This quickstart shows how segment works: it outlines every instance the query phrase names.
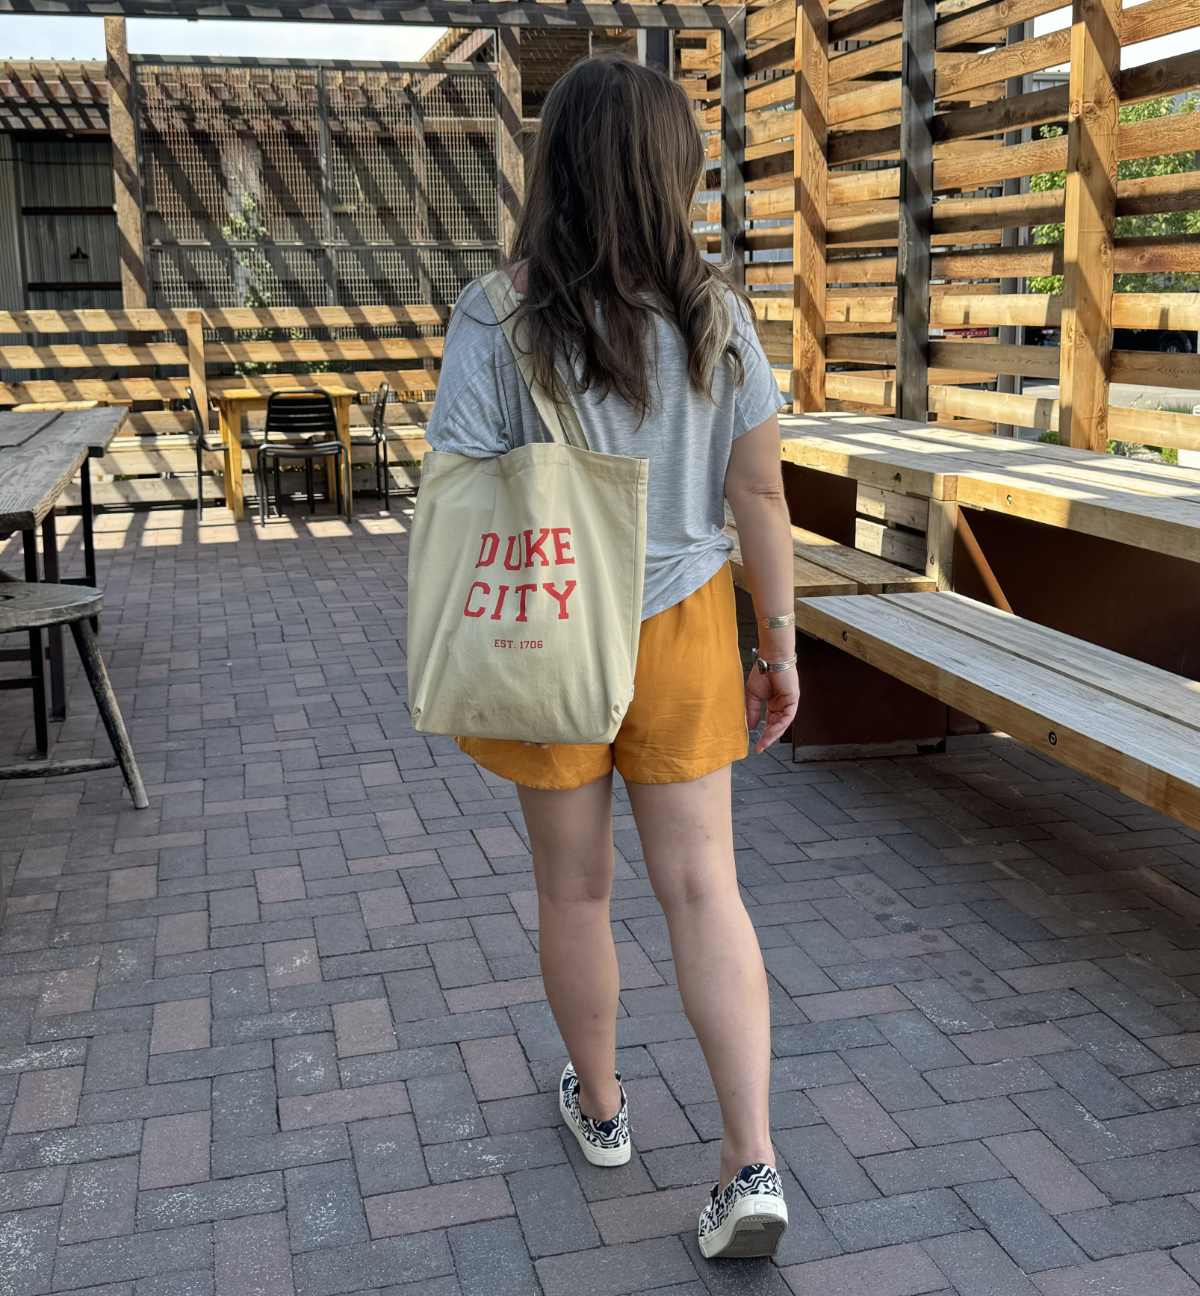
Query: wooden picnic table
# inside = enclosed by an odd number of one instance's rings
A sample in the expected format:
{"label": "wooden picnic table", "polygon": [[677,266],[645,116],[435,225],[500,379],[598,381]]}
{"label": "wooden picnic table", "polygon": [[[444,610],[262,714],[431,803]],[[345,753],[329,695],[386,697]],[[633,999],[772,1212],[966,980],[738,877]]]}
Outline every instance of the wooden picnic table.
{"label": "wooden picnic table", "polygon": [[1190,678],[1200,679],[1200,471],[1076,448],[966,432],[950,427],[844,412],[780,416],[782,455],[794,521],[850,545],[868,538],[907,545],[942,589],[952,589],[1079,638]]}
{"label": "wooden picnic table", "polygon": [[[269,394],[252,389],[227,389],[210,394],[219,411],[220,434],[224,446],[226,506],[232,510],[235,520],[241,520],[244,510],[242,483],[242,443],[245,412],[267,408]],[[350,463],[351,446],[349,406],[356,393],[348,388],[331,386],[322,388],[332,399],[338,425],[338,436],[345,449],[346,461]],[[327,482],[331,499],[335,483],[332,466],[327,463]],[[352,500],[347,498],[347,517],[352,513]]]}
{"label": "wooden picnic table", "polygon": [[[61,582],[54,510],[57,501],[76,475],[80,475],[85,569],[84,578],[62,582],[95,586],[96,581],[89,459],[101,457],[126,420],[129,410],[120,407],[0,413],[0,538],[23,532],[25,581]],[[48,719],[65,720],[67,707],[61,626],[49,629],[50,695],[49,713],[35,713],[35,733],[39,754],[48,755],[50,744]],[[3,650],[0,660],[25,660],[24,651]],[[42,558],[39,571],[36,531],[40,525],[43,537]],[[37,631],[37,652],[41,651],[41,631]],[[35,651],[31,632],[31,652]]]}

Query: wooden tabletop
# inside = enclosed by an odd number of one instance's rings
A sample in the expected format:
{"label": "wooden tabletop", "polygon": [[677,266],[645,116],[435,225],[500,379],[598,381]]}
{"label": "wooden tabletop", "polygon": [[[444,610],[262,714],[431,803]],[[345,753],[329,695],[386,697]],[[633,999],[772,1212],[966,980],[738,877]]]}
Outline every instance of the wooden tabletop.
{"label": "wooden tabletop", "polygon": [[36,527],[49,512],[89,455],[102,455],[129,415],[124,406],[82,410],[0,413],[0,536]]}
{"label": "wooden tabletop", "polygon": [[957,502],[1200,562],[1200,471],[1067,447],[985,435],[891,418],[852,414],[780,415],[783,460],[900,493]]}
{"label": "wooden tabletop", "polygon": [[[257,402],[266,403],[271,393],[250,389],[228,389],[221,391],[215,391],[210,393],[212,399],[218,403],[250,403]],[[332,398],[336,399],[355,396],[354,390],[338,386],[329,386],[320,388],[303,389],[307,391],[324,391]],[[286,389],[290,391],[301,389]]]}

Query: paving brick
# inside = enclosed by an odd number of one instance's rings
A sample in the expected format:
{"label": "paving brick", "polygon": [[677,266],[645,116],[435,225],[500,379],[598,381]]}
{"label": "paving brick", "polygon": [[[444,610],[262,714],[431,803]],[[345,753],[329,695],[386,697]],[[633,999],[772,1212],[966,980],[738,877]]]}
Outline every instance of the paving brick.
{"label": "paving brick", "polygon": [[1194,1145],[1190,1144],[1177,1150],[1139,1156],[1132,1156],[1088,1166],[1088,1175],[1113,1201],[1138,1201],[1171,1194],[1200,1191],[1200,1157],[1196,1157]]}
{"label": "paving brick", "polygon": [[138,1160],[129,1157],[72,1166],[69,1173],[58,1234],[59,1243],[69,1244],[132,1233],[135,1227],[135,1211],[138,1188]]}
{"label": "paving brick", "polygon": [[1030,1280],[986,1231],[975,1231],[926,1240],[921,1246],[959,1292],[969,1292],[973,1296],[1037,1296],[1037,1291]]}
{"label": "paving brick", "polygon": [[149,1052],[153,1055],[209,1048],[211,1010],[209,998],[197,998],[155,1004]]}
{"label": "paving brick", "polygon": [[26,1072],[20,1078],[8,1126],[9,1134],[66,1128],[75,1125],[84,1076],[84,1069],[81,1065],[47,1070]]}
{"label": "paving brick", "polygon": [[1052,1088],[1055,1083],[1044,1068],[1031,1058],[1017,1058],[985,1064],[963,1066],[927,1071],[926,1079],[942,1098],[952,1102],[993,1097]]}
{"label": "paving brick", "polygon": [[339,1058],[387,1051],[396,1049],[396,1036],[387,999],[381,998],[344,1002],[332,1006],[337,1050]]}
{"label": "paving brick", "polygon": [[407,1086],[414,1116],[423,1143],[447,1142],[472,1138],[486,1133],[486,1127],[467,1076],[464,1072],[452,1072],[441,1075],[414,1077]]}
{"label": "paving brick", "polygon": [[64,1166],[54,1166],[41,1169],[0,1174],[0,1214],[29,1209],[33,1207],[59,1204],[63,1199],[67,1184],[68,1168]]}
{"label": "paving brick", "polygon": [[514,1214],[514,1207],[504,1180],[496,1176],[385,1194],[369,1198],[365,1205],[372,1238],[389,1237],[503,1217]]}
{"label": "paving brick", "polygon": [[1003,1177],[1007,1174],[1004,1165],[979,1142],[971,1141],[928,1148],[891,1152],[865,1158],[860,1164],[883,1194],[908,1193]]}
{"label": "paving brick", "polygon": [[936,1189],[834,1206],[823,1212],[824,1220],[845,1250],[854,1251],[915,1241],[970,1229],[977,1223],[975,1216],[951,1190]]}
{"label": "paving brick", "polygon": [[704,1184],[687,1187],[660,1190],[650,1194],[617,1198],[593,1205],[592,1214],[605,1246],[672,1236],[695,1229],[701,1211],[708,1201],[709,1189]]}
{"label": "paving brick", "polygon": [[629,1105],[631,1134],[640,1150],[645,1151],[698,1141],[696,1132],[664,1082],[659,1077],[645,1077],[624,1082]]}
{"label": "paving brick", "polygon": [[485,1222],[462,1225],[449,1229],[447,1235],[455,1262],[455,1271],[464,1296],[524,1296],[536,1288],[533,1265],[519,1227],[514,1219],[498,1219]]}
{"label": "paving brick", "polygon": [[1043,1057],[1040,1064],[1060,1085],[1070,1093],[1093,1115],[1102,1120],[1141,1113],[1148,1110],[1146,1103],[1134,1092],[1103,1067],[1091,1054],[1080,1049],[1071,1052]]}
{"label": "paving brick", "polygon": [[59,1248],[54,1263],[54,1285],[56,1289],[69,1289],[209,1268],[212,1261],[212,1226],[206,1224],[180,1229],[155,1230],[130,1236],[104,1239]]}
{"label": "paving brick", "polygon": [[99,969],[98,964],[92,964],[84,967],[68,969],[47,973],[42,980],[38,1002],[35,1011],[35,1016],[44,1017],[89,1011],[93,1006]]}
{"label": "paving brick", "polygon": [[476,1099],[481,1102],[536,1093],[536,1088],[517,1038],[510,1035],[478,1040],[464,1040],[459,1046]]}
{"label": "paving brick", "polygon": [[[49,1291],[56,1261],[55,1240],[58,1211],[52,1208],[39,1208],[0,1216],[0,1254],[6,1258],[5,1284],[13,1296],[32,1296]],[[20,1268],[12,1262],[19,1258]]]}
{"label": "paving brick", "polygon": [[1098,1207],[1107,1204],[1104,1196],[1041,1131],[1033,1130],[985,1139],[986,1147],[1033,1197],[1052,1215]]}
{"label": "paving brick", "polygon": [[228,1178],[303,1165],[343,1159],[349,1156],[349,1142],[345,1129],[340,1125],[229,1140],[214,1144],[212,1148],[212,1174],[214,1178]]}
{"label": "paving brick", "polygon": [[813,1021],[858,1017],[876,1014],[903,1011],[911,1007],[909,999],[894,986],[885,985],[856,990],[836,991],[826,994],[806,995],[796,999],[797,1005]]}
{"label": "paving brick", "polygon": [[274,1043],[276,1085],[280,1098],[329,1091],[339,1086],[338,1058],[334,1037],[329,1031],[323,1033],[278,1039]]}
{"label": "paving brick", "polygon": [[407,893],[402,887],[391,887],[359,892],[362,919],[368,931],[412,923],[414,919]]}
{"label": "paving brick", "polygon": [[275,1133],[279,1129],[276,1115],[277,1095],[274,1070],[261,1069],[213,1076],[211,1105],[214,1139],[219,1140],[236,1137]]}
{"label": "paving brick", "polygon": [[105,1125],[80,1127],[30,1134],[9,1134],[0,1152],[0,1172],[31,1169],[51,1165],[65,1165],[137,1154],[140,1146],[142,1121],[123,1121]]}
{"label": "paving brick", "polygon": [[929,1146],[1003,1134],[1029,1128],[1033,1122],[1007,1097],[955,1102],[938,1107],[895,1113],[895,1120],[917,1146]]}
{"label": "paving brick", "polygon": [[[1014,1095],[1012,1100],[1073,1162],[1082,1163],[1122,1155],[1126,1150],[1118,1137],[1062,1090]],[[996,1130],[987,1133],[1003,1133],[1012,1131]]]}
{"label": "paving brick", "polygon": [[778,980],[789,995],[804,996],[836,991],[837,986],[804,951],[797,946],[784,945],[765,950],[763,955],[765,965],[769,973]]}
{"label": "paving brick", "polygon": [[568,1164],[515,1172],[508,1177],[508,1187],[530,1254],[535,1258],[584,1250],[599,1245],[600,1238],[576,1177]]}
{"label": "paving brick", "polygon": [[452,1272],[454,1264],[446,1237],[443,1231],[324,1249],[296,1256],[294,1263],[296,1296],[339,1296],[350,1293],[363,1293],[391,1284],[396,1276],[402,1275],[408,1280],[406,1286],[415,1296],[419,1296],[426,1281]]}
{"label": "paving brick", "polygon": [[144,1190],[192,1184],[207,1179],[209,1175],[210,1115],[206,1111],[151,1118],[146,1121],[143,1133],[139,1187]]}
{"label": "paving brick", "polygon": [[1200,1242],[1200,1214],[1182,1197],[1154,1201],[1127,1203],[1062,1216],[1060,1222],[1065,1230],[1093,1260],[1142,1251],[1148,1247],[1165,1248]]}
{"label": "paving brick", "polygon": [[859,1254],[833,1257],[783,1269],[783,1275],[795,1296],[811,1296],[814,1292],[826,1296],[923,1296],[944,1291],[946,1279],[919,1245],[909,1244],[875,1249]]}
{"label": "paving brick", "polygon": [[977,1032],[963,1036],[955,1042],[973,1063],[980,1064],[1065,1051],[1073,1048],[1073,1043],[1055,1024],[1046,1022],[1040,1025]]}
{"label": "paving brick", "polygon": [[217,1222],[213,1234],[216,1290],[217,1296],[294,1296],[291,1255],[289,1251],[286,1218],[281,1214],[270,1214]]}
{"label": "paving brick", "polygon": [[264,903],[276,903],[305,900],[306,894],[303,872],[299,866],[287,866],[278,868],[255,869],[255,879],[259,902]]}
{"label": "paving brick", "polygon": [[310,1095],[287,1097],[279,1101],[279,1126],[285,1130],[390,1116],[408,1112],[410,1108],[406,1088],[402,1082],[392,1082]]}
{"label": "paving brick", "polygon": [[560,1164],[566,1160],[562,1145],[555,1130],[535,1129],[518,1133],[427,1146],[424,1152],[430,1178],[436,1183],[450,1182],[490,1174],[508,1174],[517,1170]]}
{"label": "paving brick", "polygon": [[430,1183],[414,1120],[409,1114],[356,1121],[348,1127],[356,1170],[362,1194],[366,1196],[421,1187]]}
{"label": "paving brick", "polygon": [[1148,1251],[1137,1255],[1126,1256],[1035,1275],[1033,1281],[1042,1296],[1144,1296],[1152,1291],[1155,1296],[1198,1296],[1200,1287],[1162,1251]]}
{"label": "paving brick", "polygon": [[1034,1272],[1082,1262],[1084,1255],[1051,1216],[1015,1180],[1003,1179],[960,1186],[957,1191],[1014,1261],[1026,1272]]}
{"label": "paving brick", "polygon": [[347,1245],[366,1240],[369,1235],[363,1206],[352,1163],[345,1160],[290,1168],[284,1172],[289,1240],[293,1252]]}
{"label": "paving brick", "polygon": [[690,1282],[697,1278],[696,1270],[677,1238],[655,1240],[544,1258],[537,1261],[535,1267],[545,1296],[626,1296],[654,1288]]}
{"label": "paving brick", "polygon": [[891,1044],[842,1051],[842,1056],[858,1078],[887,1112],[940,1104],[941,1099],[911,1064],[907,1062]]}
{"label": "paving brick", "polygon": [[880,1193],[834,1132],[826,1125],[774,1132],[774,1140],[776,1147],[814,1205],[819,1208],[875,1198]]}
{"label": "paving brick", "polygon": [[312,940],[298,939],[265,944],[263,948],[268,987],[273,990],[288,986],[310,984],[321,981],[320,966],[316,942]]}
{"label": "paving brick", "polygon": [[209,1181],[185,1188],[173,1188],[140,1193],[137,1204],[137,1220],[140,1229],[184,1226],[189,1224],[230,1219],[282,1210],[284,1206],[283,1177],[278,1171],[232,1179]]}
{"label": "paving brick", "polygon": [[909,1139],[861,1084],[853,1083],[810,1089],[806,1095],[853,1156],[860,1157],[913,1147]]}

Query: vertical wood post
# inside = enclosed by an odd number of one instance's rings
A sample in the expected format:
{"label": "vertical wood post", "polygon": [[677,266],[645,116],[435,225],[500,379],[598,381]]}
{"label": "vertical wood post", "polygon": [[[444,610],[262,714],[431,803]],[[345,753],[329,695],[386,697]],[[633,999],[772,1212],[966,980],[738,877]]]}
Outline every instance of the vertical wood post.
{"label": "vertical wood post", "polygon": [[899,231],[897,266],[897,336],[896,417],[923,422],[928,421],[928,325],[930,288],[933,179],[932,128],[934,102],[936,0],[903,0],[902,27]]}
{"label": "vertical wood post", "polygon": [[337,305],[337,287],[338,277],[334,247],[335,227],[333,211],[332,150],[328,88],[325,68],[317,67],[317,135],[319,190],[321,209],[321,231],[324,290],[325,302],[313,301],[311,305]]}
{"label": "vertical wood post", "polygon": [[189,310],[185,313],[186,335],[186,346],[188,358],[189,384],[192,388],[199,409],[205,432],[207,432],[209,411],[206,366],[204,351],[203,316],[200,310]]}
{"label": "vertical wood post", "polygon": [[[1027,28],[1032,32],[1032,20],[1009,26],[1006,35],[1006,45],[1013,46],[1026,40]],[[1019,377],[1011,374],[997,374],[996,392],[1019,393],[1021,389]],[[1024,93],[1025,79],[1023,75],[1006,79],[1005,98],[1014,98]],[[998,336],[1001,345],[1015,345],[1018,341],[1018,328],[1012,325],[999,327]],[[1001,232],[1001,247],[1012,248],[1018,247],[1020,231],[1015,227],[1006,227]],[[1020,289],[1023,282],[1012,276],[1000,280],[1000,295],[1015,295]],[[1019,194],[1025,182],[1019,178],[1008,178],[1003,181],[1002,194],[1008,196]],[[1004,137],[1005,144],[1010,146],[1022,143],[1024,130],[1007,131]],[[1010,437],[1015,435],[1014,425],[996,423],[995,434]]]}
{"label": "vertical wood post", "polygon": [[521,150],[522,116],[522,91],[520,61],[520,29],[512,26],[497,28],[498,93],[499,97],[498,156],[500,205],[500,238],[506,258],[511,254],[520,210],[524,197],[523,155]]}
{"label": "vertical wood post", "polygon": [[1060,365],[1060,442],[1103,452],[1106,447],[1108,422],[1108,378],[1112,331],[1112,306],[1119,94],[1121,0],[1074,0],[1070,66]]}
{"label": "vertical wood post", "polygon": [[793,308],[793,359],[792,412],[824,411],[826,402],[825,318],[827,273],[826,254],[828,66],[828,22],[823,0],[797,0],[794,59],[795,79],[794,97]]}
{"label": "vertical wood post", "polygon": [[721,34],[721,257],[733,282],[739,286],[745,285],[745,263],[744,230],[745,225],[744,144],[745,118],[745,9],[730,16]]}
{"label": "vertical wood post", "polygon": [[145,308],[148,303],[148,281],[144,256],[142,217],[143,201],[137,162],[136,105],[131,63],[127,47],[125,18],[105,17],[104,22],[107,63],[106,73],[109,90],[109,115],[123,306],[127,310]]}

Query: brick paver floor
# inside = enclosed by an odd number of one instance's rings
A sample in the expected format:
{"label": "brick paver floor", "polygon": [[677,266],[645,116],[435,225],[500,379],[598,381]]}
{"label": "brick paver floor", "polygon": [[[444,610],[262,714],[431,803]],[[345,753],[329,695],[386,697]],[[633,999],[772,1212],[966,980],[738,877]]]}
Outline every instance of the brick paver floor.
{"label": "brick paver floor", "polygon": [[[716,1170],[719,1124],[713,1093],[675,988],[665,927],[647,883],[625,797],[618,793],[613,921],[624,986],[618,1036],[637,1152],[626,1169],[593,1170],[560,1128],[553,1088],[565,1057],[538,980],[536,896],[514,790],[480,771],[449,742],[414,735],[404,704],[405,506],[385,520],[368,503],[354,525],[301,513],[266,534],[172,512],[103,518],[103,644],[152,798],[149,811],[133,811],[116,774],[0,786],[0,847],[13,901],[0,946],[0,1296],[72,1291],[95,1296],[619,1296],[649,1292],[679,1296],[1180,1296],[1200,1294],[1200,934],[1200,836],[1000,737],[964,740],[939,756],[793,767],[781,751],[741,763],[735,775],[738,869],[770,972],[774,1019],[773,1125],[793,1221],[777,1262],[704,1263],[693,1240],[698,1209]],[[104,749],[86,689],[76,672],[60,755]],[[0,694],[0,746],[28,750],[27,695]]]}

